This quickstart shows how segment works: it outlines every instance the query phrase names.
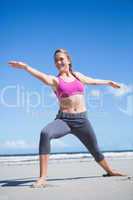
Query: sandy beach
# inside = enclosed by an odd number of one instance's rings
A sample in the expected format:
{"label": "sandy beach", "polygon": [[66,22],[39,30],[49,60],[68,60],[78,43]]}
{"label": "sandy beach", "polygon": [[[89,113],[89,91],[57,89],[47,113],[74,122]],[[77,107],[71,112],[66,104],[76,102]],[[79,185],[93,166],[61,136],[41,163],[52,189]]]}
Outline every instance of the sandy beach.
{"label": "sandy beach", "polygon": [[48,185],[44,188],[30,188],[31,184],[37,179],[39,170],[39,163],[37,162],[28,164],[24,162],[20,164],[12,164],[14,165],[6,164],[0,164],[0,200],[26,200],[24,199],[40,200],[44,199],[49,200],[105,200],[103,199],[111,200],[133,200],[133,158],[119,159],[115,159],[109,158],[108,161],[114,169],[118,169],[122,172],[126,173],[129,176],[123,177],[103,177],[102,175],[105,173],[97,163],[93,159],[84,158],[80,159],[58,160],[49,160],[48,176],[47,177]]}

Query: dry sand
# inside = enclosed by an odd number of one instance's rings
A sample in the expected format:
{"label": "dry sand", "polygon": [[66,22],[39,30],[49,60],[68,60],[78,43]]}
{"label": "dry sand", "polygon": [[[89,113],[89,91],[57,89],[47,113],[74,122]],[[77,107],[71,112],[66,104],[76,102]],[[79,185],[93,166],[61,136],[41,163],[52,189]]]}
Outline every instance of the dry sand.
{"label": "dry sand", "polygon": [[18,165],[6,165],[0,164],[0,200],[46,200],[108,200],[133,200],[133,159],[126,159],[107,159],[113,168],[125,173],[129,175],[125,177],[101,177],[105,173],[103,170],[94,160],[86,159],[74,159],[66,161],[62,160],[58,161],[49,161],[48,176],[47,175],[48,185],[46,188],[31,188],[30,185],[37,179],[39,172],[39,167],[38,163],[32,164],[25,164],[25,163]]}

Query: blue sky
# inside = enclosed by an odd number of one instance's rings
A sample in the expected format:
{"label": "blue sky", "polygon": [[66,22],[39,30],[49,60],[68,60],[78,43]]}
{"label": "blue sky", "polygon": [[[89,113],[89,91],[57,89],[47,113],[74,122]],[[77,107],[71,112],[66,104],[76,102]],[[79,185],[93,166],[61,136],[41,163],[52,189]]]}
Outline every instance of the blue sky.
{"label": "blue sky", "polygon": [[[0,57],[0,148],[0,154],[5,153],[31,153],[38,152],[38,144],[41,129],[53,120],[58,110],[58,106],[57,101],[50,87],[44,85],[25,71],[11,68],[6,64],[10,60],[18,60],[26,62],[33,67],[45,73],[55,75],[58,73],[54,64],[53,56],[54,52],[57,48],[66,48],[72,57],[73,65],[73,69],[93,78],[108,79],[121,83],[122,87],[119,91],[108,86],[94,86],[90,85],[86,86],[85,95],[88,117],[92,124],[97,136],[99,144],[102,150],[122,150],[133,149],[133,80],[132,76],[133,72],[132,64],[133,40],[133,2],[130,0],[118,0],[100,1],[96,0],[90,1],[84,0],[60,1],[62,0],[50,1],[32,0],[27,1],[3,0],[0,3],[0,24],[1,28],[0,35],[0,42],[1,46]],[[57,140],[52,141],[52,152],[57,151],[86,151],[82,144],[72,135],[69,135]]]}

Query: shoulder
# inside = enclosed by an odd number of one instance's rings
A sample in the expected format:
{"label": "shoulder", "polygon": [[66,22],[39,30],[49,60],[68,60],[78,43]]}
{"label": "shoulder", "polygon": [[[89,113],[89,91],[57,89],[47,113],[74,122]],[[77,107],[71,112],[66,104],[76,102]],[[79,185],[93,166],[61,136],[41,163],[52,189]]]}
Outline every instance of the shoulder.
{"label": "shoulder", "polygon": [[85,83],[85,78],[86,76],[80,72],[79,71],[75,71],[73,72],[75,75],[81,82]]}
{"label": "shoulder", "polygon": [[84,76],[81,72],[77,71],[72,72],[77,76],[79,77],[83,77]]}
{"label": "shoulder", "polygon": [[59,82],[58,81],[58,77],[53,75],[49,75],[49,78],[52,79],[53,83]]}
{"label": "shoulder", "polygon": [[59,81],[58,77],[53,75],[49,75],[51,78],[53,82],[53,85],[51,86],[54,91],[56,91],[58,87]]}

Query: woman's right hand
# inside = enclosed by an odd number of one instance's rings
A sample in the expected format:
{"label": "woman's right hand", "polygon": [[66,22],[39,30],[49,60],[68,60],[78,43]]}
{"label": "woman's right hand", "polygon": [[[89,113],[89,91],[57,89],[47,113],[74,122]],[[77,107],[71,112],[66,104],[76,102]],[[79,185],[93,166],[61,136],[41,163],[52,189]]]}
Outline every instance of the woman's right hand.
{"label": "woman's right hand", "polygon": [[26,69],[28,65],[26,63],[15,61],[9,61],[8,64],[15,68],[17,68]]}

